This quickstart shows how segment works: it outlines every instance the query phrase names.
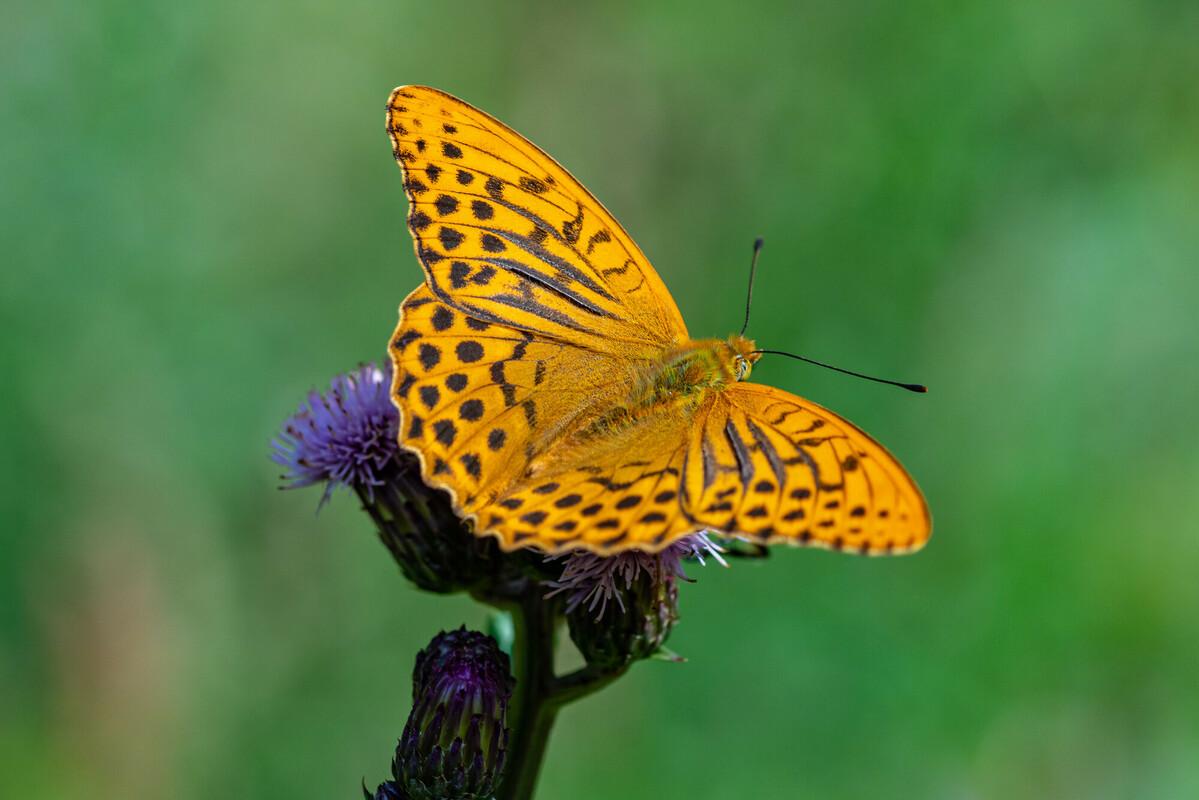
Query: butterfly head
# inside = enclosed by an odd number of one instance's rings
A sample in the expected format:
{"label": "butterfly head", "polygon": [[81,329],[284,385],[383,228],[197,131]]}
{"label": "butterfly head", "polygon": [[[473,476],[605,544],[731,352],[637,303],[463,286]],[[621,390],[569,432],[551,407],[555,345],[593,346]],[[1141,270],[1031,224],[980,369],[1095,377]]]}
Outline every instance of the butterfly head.
{"label": "butterfly head", "polygon": [[756,351],[756,346],[753,341],[738,334],[730,336],[727,343],[732,353],[733,371],[737,381],[747,380],[751,372],[753,364],[760,358],[760,353]]}

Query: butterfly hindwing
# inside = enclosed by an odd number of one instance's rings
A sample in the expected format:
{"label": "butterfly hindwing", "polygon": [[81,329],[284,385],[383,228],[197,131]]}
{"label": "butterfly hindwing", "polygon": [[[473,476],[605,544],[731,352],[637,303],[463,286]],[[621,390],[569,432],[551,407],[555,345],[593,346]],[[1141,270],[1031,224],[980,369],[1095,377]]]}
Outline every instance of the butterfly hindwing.
{"label": "butterfly hindwing", "polygon": [[693,532],[710,531],[755,542],[821,547],[871,555],[899,554],[920,548],[928,537],[931,523],[922,496],[905,471],[878,443],[836,414],[780,390],[756,384],[738,383],[707,395],[696,407],[663,408],[607,435],[563,446],[531,464],[532,474],[512,485],[478,514],[479,530],[497,535],[508,549],[530,542],[549,552],[581,548],[605,555],[629,549],[656,551]]}
{"label": "butterfly hindwing", "polygon": [[559,164],[523,137],[485,113],[441,91],[409,85],[395,90],[388,102],[387,124],[410,204],[409,228],[429,286],[441,301],[476,318],[602,350],[669,344],[687,339],[686,328],[670,294],[637,246],[601,204]]}
{"label": "butterfly hindwing", "polygon": [[778,389],[757,384],[737,382],[718,394],[702,424],[695,427],[684,477],[684,503],[696,524],[758,542],[816,546],[867,554],[893,554],[919,549],[928,537],[932,525],[922,495],[903,467],[880,445],[855,426],[824,408]]}

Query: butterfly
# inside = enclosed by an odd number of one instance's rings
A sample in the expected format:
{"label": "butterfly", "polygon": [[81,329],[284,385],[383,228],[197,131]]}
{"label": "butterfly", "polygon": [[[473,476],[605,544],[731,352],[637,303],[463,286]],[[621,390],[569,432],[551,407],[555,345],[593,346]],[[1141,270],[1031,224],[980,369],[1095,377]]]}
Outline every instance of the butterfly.
{"label": "butterfly", "polygon": [[707,531],[756,542],[815,546],[872,555],[906,553],[920,548],[931,534],[931,515],[913,479],[883,447],[848,421],[798,396],[746,380],[760,354],[746,337],[692,340],[671,294],[639,248],[599,201],[549,155],[491,116],[437,89],[405,85],[390,94],[386,122],[410,207],[407,221],[426,280],[401,303],[399,324],[388,345],[394,368],[392,395],[400,413],[400,446],[418,456],[424,481],[449,493],[457,513],[480,535],[495,536],[506,551],[530,546],[551,554],[581,549],[606,556],[632,548],[653,553],[694,532]]}

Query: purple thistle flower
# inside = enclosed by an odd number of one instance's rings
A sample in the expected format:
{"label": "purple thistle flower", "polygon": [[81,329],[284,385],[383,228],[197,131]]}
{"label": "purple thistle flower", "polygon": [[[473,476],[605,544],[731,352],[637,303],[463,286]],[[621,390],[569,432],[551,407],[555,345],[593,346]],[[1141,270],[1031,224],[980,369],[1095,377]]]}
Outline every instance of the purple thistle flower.
{"label": "purple thistle flower", "polygon": [[272,441],[271,459],[285,468],[286,489],[324,483],[324,491],[318,508],[327,502],[335,488],[342,485],[354,491],[404,575],[424,590],[447,593],[484,586],[498,580],[507,566],[494,540],[475,537],[455,514],[447,494],[423,483],[417,457],[401,450],[398,444],[399,415],[390,398],[392,367],[389,361],[381,367],[368,363],[349,373],[335,377],[326,393],[311,391],[297,412],[287,420],[280,435]]}
{"label": "purple thistle flower", "polygon": [[684,561],[694,560],[703,565],[708,557],[727,567],[720,546],[713,542],[706,533],[701,532],[683,538],[655,554],[632,550],[605,557],[581,550],[546,560],[565,559],[561,577],[544,584],[552,590],[545,596],[566,595],[566,613],[572,613],[581,608],[594,614],[597,621],[602,619],[610,602],[615,601],[621,613],[625,611],[624,595],[643,574],[653,583],[658,584],[688,579],[684,569]]}
{"label": "purple thistle flower", "polygon": [[338,485],[364,490],[368,500],[372,500],[375,488],[384,484],[380,473],[399,460],[398,435],[398,414],[390,398],[392,366],[386,361],[382,368],[366,363],[350,374],[335,376],[326,395],[312,390],[297,412],[287,420],[280,435],[272,441],[272,460],[286,469],[283,479],[289,482],[288,488],[298,488],[326,481],[326,486],[319,505],[326,503]]}

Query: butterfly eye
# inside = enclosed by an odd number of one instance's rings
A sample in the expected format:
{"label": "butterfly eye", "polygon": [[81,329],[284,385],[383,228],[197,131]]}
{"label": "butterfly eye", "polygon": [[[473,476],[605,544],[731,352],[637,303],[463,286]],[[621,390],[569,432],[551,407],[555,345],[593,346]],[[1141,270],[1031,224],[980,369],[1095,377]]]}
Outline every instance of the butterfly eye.
{"label": "butterfly eye", "polygon": [[749,360],[742,356],[738,355],[736,358],[736,379],[739,381],[743,380],[747,374],[750,368]]}

